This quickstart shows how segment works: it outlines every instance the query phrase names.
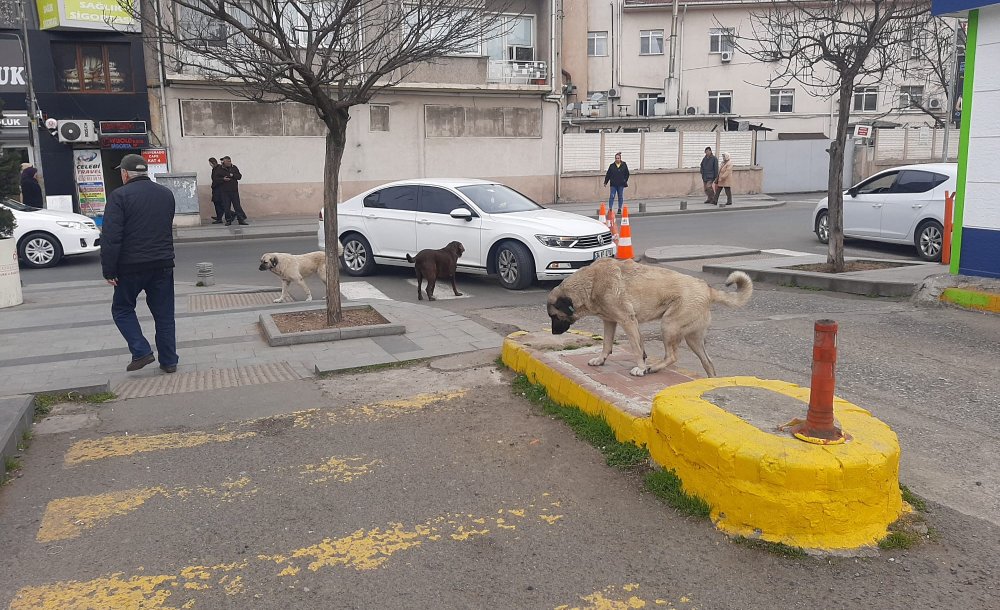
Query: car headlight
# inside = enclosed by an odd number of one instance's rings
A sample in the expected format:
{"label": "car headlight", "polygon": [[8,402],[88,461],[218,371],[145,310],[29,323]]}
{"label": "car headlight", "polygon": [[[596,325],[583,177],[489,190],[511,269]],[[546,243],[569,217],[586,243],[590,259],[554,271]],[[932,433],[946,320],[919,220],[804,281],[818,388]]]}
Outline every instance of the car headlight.
{"label": "car headlight", "polygon": [[575,237],[548,235],[542,235],[540,234],[535,236],[541,243],[549,247],[568,248],[572,248],[577,242],[579,238]]}
{"label": "car headlight", "polygon": [[83,229],[85,224],[81,222],[71,221],[56,221],[58,225],[66,228],[75,229]]}

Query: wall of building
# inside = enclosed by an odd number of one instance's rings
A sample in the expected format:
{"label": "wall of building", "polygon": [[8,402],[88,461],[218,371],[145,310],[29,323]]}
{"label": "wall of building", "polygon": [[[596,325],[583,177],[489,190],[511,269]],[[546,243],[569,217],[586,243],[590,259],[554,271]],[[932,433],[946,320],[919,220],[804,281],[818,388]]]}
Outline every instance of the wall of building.
{"label": "wall of building", "polygon": [[[679,169],[673,170],[645,171],[630,178],[629,187],[625,191],[626,202],[630,200],[692,196],[690,203],[696,203],[698,197],[705,198],[699,169]],[[601,201],[607,201],[609,188],[603,185],[605,171],[572,174],[561,179],[561,200],[568,202],[595,202],[595,210]],[[761,193],[763,173],[759,167],[738,167],[733,170],[732,190],[734,195]]]}

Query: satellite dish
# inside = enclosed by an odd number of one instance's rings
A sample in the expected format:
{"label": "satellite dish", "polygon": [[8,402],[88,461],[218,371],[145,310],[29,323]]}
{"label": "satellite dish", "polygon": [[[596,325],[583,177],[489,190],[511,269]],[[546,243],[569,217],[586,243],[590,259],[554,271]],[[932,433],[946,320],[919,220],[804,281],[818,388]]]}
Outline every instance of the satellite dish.
{"label": "satellite dish", "polygon": [[591,101],[599,102],[600,101],[604,98],[603,94],[599,92],[594,92],[591,97]]}

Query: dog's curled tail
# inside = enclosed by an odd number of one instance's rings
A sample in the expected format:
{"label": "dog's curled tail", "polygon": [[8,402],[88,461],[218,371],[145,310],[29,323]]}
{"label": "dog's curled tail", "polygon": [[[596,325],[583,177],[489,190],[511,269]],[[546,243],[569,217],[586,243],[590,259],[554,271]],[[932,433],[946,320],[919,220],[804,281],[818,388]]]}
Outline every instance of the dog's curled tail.
{"label": "dog's curled tail", "polygon": [[407,252],[406,257],[407,262],[412,263],[416,262],[415,261]]}
{"label": "dog's curled tail", "polygon": [[726,285],[731,286],[735,284],[737,287],[737,292],[727,292],[715,289],[711,289],[713,301],[720,302],[729,306],[736,307],[743,307],[750,299],[753,292],[753,283],[750,277],[745,273],[741,271],[734,271],[726,278]]}

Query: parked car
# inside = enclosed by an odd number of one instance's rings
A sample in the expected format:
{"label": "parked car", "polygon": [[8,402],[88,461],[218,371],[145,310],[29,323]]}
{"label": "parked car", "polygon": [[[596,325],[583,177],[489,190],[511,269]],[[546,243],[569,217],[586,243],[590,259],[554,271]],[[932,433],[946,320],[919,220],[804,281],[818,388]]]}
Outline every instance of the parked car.
{"label": "parked car", "polygon": [[[943,239],[945,191],[954,192],[956,187],[957,163],[935,163],[895,167],[878,173],[850,188],[844,193],[843,224],[845,237],[914,245],[920,258],[929,261],[940,261]],[[816,205],[812,219],[812,229],[822,243],[829,243],[828,199],[824,198]]]}
{"label": "parked car", "polygon": [[[453,241],[461,241],[466,251],[458,262],[458,271],[467,273],[496,275],[503,287],[514,290],[524,289],[535,280],[562,279],[597,259],[615,256],[615,245],[608,227],[596,220],[570,213],[545,208],[518,192],[502,184],[472,179],[424,179],[393,182],[365,192],[338,205],[338,234],[344,249],[343,261],[345,272],[352,276],[364,276],[373,272],[377,264],[407,266],[406,256],[427,248],[438,249]],[[321,211],[318,233],[320,248],[325,250],[323,219]]]}
{"label": "parked car", "polygon": [[55,266],[66,256],[73,256],[98,251],[100,247],[100,233],[94,221],[89,217],[74,213],[29,207],[10,199],[0,200],[0,205],[11,210],[17,222],[14,237],[17,242],[18,256],[25,266],[33,268],[43,268]]}

